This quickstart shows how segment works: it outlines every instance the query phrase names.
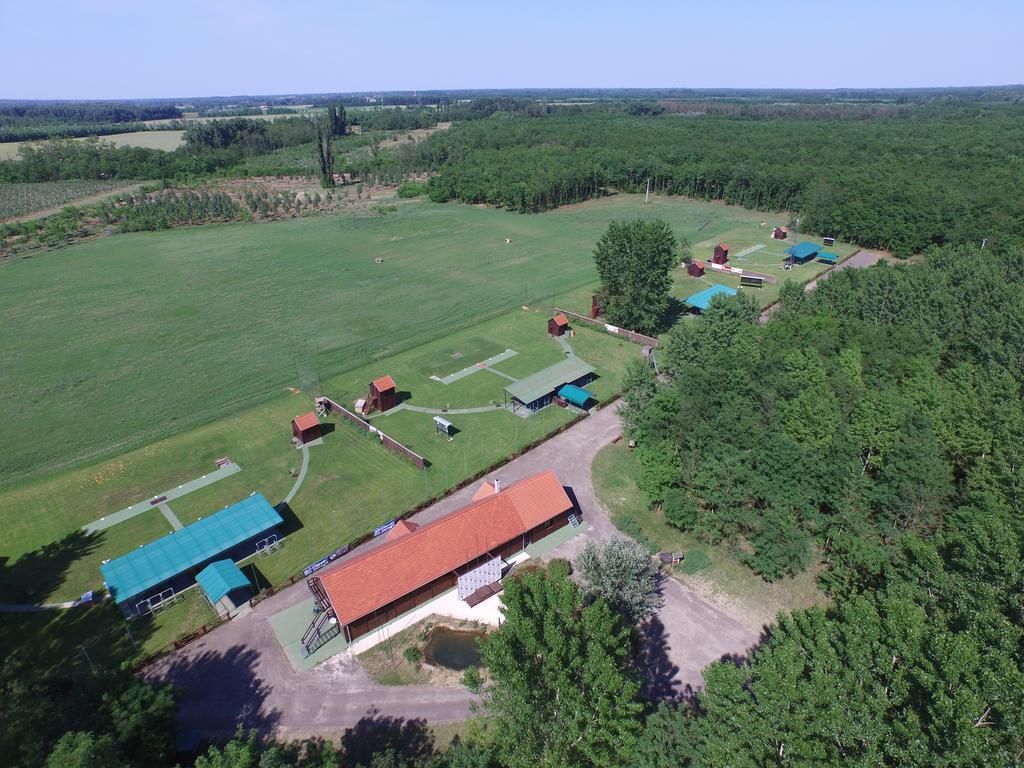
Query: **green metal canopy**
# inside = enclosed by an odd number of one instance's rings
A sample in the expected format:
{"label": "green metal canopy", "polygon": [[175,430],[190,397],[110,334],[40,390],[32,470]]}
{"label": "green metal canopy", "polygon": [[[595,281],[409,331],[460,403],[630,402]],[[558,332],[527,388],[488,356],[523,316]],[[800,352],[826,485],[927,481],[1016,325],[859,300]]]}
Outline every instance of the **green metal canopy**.
{"label": "green metal canopy", "polygon": [[815,256],[820,250],[820,246],[814,243],[805,241],[789,247],[784,251],[787,255],[792,256],[795,260],[803,262],[808,260]]}
{"label": "green metal canopy", "polygon": [[581,408],[585,407],[587,402],[596,399],[589,391],[575,385],[567,384],[558,390],[558,396]]}
{"label": "green metal canopy", "polygon": [[838,255],[833,253],[823,251],[818,253],[816,258],[820,261],[822,261],[830,264],[834,264],[838,263]]}
{"label": "green metal canopy", "polygon": [[719,284],[715,284],[692,295],[682,300],[687,305],[703,311],[707,310],[710,306],[712,299],[718,295],[733,296],[737,295],[737,290],[729,286]]}
{"label": "green metal canopy", "polygon": [[235,563],[228,559],[213,562],[197,574],[196,579],[199,584],[211,602],[215,604],[232,591],[241,588],[248,588],[250,585],[249,581]]}
{"label": "green metal canopy", "polygon": [[594,372],[595,368],[580,358],[574,357],[569,357],[564,360],[505,387],[505,391],[512,397],[521,402],[527,404],[551,394],[564,385],[578,380]]}
{"label": "green metal canopy", "polygon": [[117,602],[122,602],[164,583],[191,568],[204,564],[236,546],[283,523],[281,516],[269,503],[262,494],[257,493],[237,503],[100,566],[104,582]]}

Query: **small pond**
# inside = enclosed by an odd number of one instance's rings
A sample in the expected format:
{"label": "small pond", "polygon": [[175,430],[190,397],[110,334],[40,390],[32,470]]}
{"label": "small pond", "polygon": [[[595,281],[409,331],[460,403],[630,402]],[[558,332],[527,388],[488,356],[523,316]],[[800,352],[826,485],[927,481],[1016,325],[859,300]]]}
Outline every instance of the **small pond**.
{"label": "small pond", "polygon": [[429,664],[459,671],[481,664],[481,657],[476,641],[484,635],[482,631],[462,630],[455,630],[445,627],[436,627],[429,632],[424,649],[424,661]]}

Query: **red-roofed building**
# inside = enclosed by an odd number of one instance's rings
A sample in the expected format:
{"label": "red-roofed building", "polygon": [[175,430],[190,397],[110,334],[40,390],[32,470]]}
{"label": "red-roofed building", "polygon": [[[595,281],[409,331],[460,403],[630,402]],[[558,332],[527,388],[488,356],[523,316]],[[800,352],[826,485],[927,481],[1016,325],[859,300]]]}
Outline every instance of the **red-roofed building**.
{"label": "red-roofed building", "polygon": [[729,248],[728,244],[722,243],[715,247],[712,259],[712,263],[717,264],[724,264],[728,261]]}
{"label": "red-roofed building", "polygon": [[301,444],[305,444],[313,441],[321,437],[321,426],[319,420],[314,412],[309,412],[300,416],[296,416],[292,421],[293,438]]}
{"label": "red-roofed building", "polygon": [[419,525],[405,520],[399,520],[387,535],[387,540],[391,541],[413,532],[419,528]]}
{"label": "red-roofed building", "polygon": [[366,405],[367,413],[375,409],[384,412],[394,407],[397,403],[396,386],[393,378],[389,375],[385,375],[372,381],[369,386],[369,394]]}
{"label": "red-roofed building", "polygon": [[687,272],[691,277],[696,278],[703,276],[705,272],[706,266],[703,261],[693,260],[687,265]]}
{"label": "red-roofed building", "polygon": [[348,560],[310,579],[310,589],[330,618],[335,618],[348,641],[366,634],[398,616],[456,586],[461,577],[473,578],[473,572],[498,558],[507,559],[533,542],[568,524],[573,505],[554,472],[548,470],[506,487],[488,485],[489,490],[464,507],[434,522],[417,527],[410,525],[396,535],[401,522],[391,531],[385,544]]}
{"label": "red-roofed building", "polygon": [[786,239],[788,235],[788,228],[783,226],[776,226],[773,230],[772,234],[772,238],[780,240]]}
{"label": "red-roofed building", "polygon": [[561,313],[548,320],[548,333],[552,336],[563,336],[569,328],[569,323],[568,318],[563,314]]}

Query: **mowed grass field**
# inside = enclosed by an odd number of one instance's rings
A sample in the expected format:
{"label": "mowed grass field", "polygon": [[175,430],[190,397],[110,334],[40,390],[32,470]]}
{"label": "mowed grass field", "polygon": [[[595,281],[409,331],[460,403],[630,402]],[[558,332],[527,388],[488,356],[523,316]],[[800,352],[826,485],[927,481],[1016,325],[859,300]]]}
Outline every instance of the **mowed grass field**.
{"label": "mowed grass field", "polygon": [[321,379],[411,347],[520,305],[549,306],[553,296],[595,281],[592,247],[612,218],[665,217],[683,238],[716,237],[760,216],[741,209],[657,197],[645,206],[640,196],[617,196],[530,217],[491,209],[415,201],[388,215],[342,215],[257,224],[219,225],[161,232],[115,235],[6,265],[0,287],[0,360],[0,403],[7,448],[0,457],[0,487],[137,447],[232,413],[292,386],[304,388]]}
{"label": "mowed grass field", "polygon": [[[184,140],[184,130],[148,130],[98,136],[99,140],[111,142],[119,146],[138,147],[157,149],[171,151],[181,146]],[[19,149],[22,144],[36,142],[0,142],[0,160],[17,159]],[[80,141],[86,139],[75,139]]]}

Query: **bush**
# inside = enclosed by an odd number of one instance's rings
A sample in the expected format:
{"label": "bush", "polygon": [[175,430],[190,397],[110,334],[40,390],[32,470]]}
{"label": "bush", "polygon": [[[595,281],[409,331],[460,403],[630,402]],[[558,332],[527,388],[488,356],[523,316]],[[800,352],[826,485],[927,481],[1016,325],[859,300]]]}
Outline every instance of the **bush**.
{"label": "bush", "polygon": [[409,181],[405,181],[398,187],[397,194],[398,198],[413,198],[422,196],[426,194],[428,190],[426,182]]}
{"label": "bush", "polygon": [[548,570],[552,576],[561,577],[567,577],[572,574],[573,571],[572,566],[569,560],[562,558],[554,558],[548,564]]}
{"label": "bush", "polygon": [[414,645],[406,648],[403,653],[404,657],[409,663],[417,665],[423,660],[423,651],[419,646]]}
{"label": "bush", "polygon": [[479,693],[483,681],[478,667],[474,666],[469,666],[464,672],[461,678],[462,684],[474,694]]}
{"label": "bush", "polygon": [[682,562],[678,567],[680,571],[691,576],[699,571],[708,568],[712,563],[710,556],[702,550],[694,549],[686,553]]}
{"label": "bush", "polygon": [[613,524],[621,531],[639,543],[651,554],[655,554],[659,551],[659,547],[653,542],[647,538],[638,522],[631,516],[627,514],[618,514],[613,520]]}

